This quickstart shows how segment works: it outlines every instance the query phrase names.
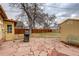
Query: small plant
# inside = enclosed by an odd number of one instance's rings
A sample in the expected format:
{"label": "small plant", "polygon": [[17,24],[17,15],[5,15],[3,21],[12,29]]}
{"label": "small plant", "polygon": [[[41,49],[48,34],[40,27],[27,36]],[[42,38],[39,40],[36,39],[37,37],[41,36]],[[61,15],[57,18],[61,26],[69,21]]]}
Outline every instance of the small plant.
{"label": "small plant", "polygon": [[68,35],[66,39],[66,42],[69,44],[75,45],[79,45],[79,37],[77,36],[72,35]]}

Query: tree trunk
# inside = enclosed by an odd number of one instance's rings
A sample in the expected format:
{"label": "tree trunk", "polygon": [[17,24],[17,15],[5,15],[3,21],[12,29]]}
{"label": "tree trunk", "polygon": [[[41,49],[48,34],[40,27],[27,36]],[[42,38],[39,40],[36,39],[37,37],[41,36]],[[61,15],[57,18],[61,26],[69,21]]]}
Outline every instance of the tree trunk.
{"label": "tree trunk", "polygon": [[35,21],[33,21],[32,28],[35,29]]}
{"label": "tree trunk", "polygon": [[32,20],[29,20],[29,33],[31,36],[32,30]]}
{"label": "tree trunk", "polygon": [[35,27],[35,25],[36,15],[37,5],[38,4],[34,3],[34,12],[32,24],[34,30]]}

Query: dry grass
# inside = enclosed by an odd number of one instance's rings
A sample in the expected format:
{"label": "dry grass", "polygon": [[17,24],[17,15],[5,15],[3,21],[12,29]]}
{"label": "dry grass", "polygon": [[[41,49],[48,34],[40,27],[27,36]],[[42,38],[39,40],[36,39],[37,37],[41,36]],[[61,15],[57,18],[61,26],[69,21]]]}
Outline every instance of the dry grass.
{"label": "dry grass", "polygon": [[60,33],[54,33],[50,32],[52,33],[32,33],[31,37],[60,37]]}

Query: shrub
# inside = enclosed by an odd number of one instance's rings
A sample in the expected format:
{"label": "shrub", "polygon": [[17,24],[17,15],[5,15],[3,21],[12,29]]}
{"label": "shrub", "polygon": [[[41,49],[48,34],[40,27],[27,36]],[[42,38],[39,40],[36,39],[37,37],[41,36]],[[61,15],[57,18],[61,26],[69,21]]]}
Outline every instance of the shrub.
{"label": "shrub", "polygon": [[66,39],[66,42],[69,44],[75,45],[79,45],[79,37],[77,36],[72,35],[68,35]]}

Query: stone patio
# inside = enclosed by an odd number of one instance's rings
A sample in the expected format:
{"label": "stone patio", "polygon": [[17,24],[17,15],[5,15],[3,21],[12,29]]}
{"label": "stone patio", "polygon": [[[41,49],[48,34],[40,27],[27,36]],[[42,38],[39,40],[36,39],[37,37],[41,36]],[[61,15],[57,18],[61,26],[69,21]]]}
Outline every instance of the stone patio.
{"label": "stone patio", "polygon": [[[74,55],[79,55],[79,51],[78,50],[79,48],[75,48],[70,46],[66,46],[66,45],[58,41],[58,38],[30,38],[30,42],[23,42],[23,40],[8,41],[2,43],[2,45],[0,47],[0,56],[61,56]],[[72,50],[74,51],[71,51]]]}

